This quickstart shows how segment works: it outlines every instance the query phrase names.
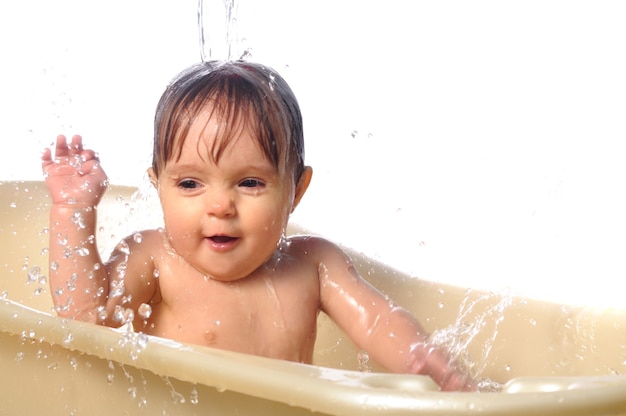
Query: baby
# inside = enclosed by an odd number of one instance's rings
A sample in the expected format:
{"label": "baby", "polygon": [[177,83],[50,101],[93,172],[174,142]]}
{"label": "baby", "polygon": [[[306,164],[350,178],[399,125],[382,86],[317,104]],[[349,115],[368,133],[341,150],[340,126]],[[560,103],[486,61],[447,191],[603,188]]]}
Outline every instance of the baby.
{"label": "baby", "polygon": [[134,321],[134,329],[151,335],[268,357],[310,363],[312,359],[319,310],[326,312],[371,358],[392,372],[430,375],[444,390],[474,390],[474,381],[452,364],[445,353],[429,343],[424,329],[411,314],[391,302],[358,274],[348,256],[337,245],[316,236],[285,236],[288,219],[304,195],[312,178],[312,169],[304,164],[303,122],[297,100],[286,82],[275,71],[262,65],[241,61],[199,63],[186,69],[173,80],[160,99],[156,113],[153,158],[149,176],[158,193],[164,217],[164,229],[140,231],[141,239],[130,236],[118,244],[107,263],[100,259],[95,239],[97,206],[109,183],[95,151],[84,149],[81,136],[74,136],[69,144],[64,136],[57,137],[55,155],[47,148],[42,155],[43,172],[52,200],[50,219],[50,283],[56,310],[60,316],[111,326],[120,326],[127,318]]}

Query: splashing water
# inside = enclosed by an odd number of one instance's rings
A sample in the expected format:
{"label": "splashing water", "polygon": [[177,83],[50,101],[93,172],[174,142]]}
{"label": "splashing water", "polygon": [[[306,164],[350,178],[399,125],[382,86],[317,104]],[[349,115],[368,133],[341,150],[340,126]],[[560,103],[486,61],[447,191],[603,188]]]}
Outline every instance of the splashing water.
{"label": "splashing water", "polygon": [[212,59],[217,59],[228,60],[235,59],[237,46],[239,42],[237,34],[237,12],[238,6],[236,0],[210,1],[199,0],[198,5],[198,18],[199,36],[201,60],[205,62]]}
{"label": "splashing water", "polygon": [[[460,307],[460,311],[455,323],[432,333],[430,339],[433,344],[444,347],[449,352],[451,360],[455,362],[470,373],[479,376],[485,369],[489,355],[498,335],[500,325],[504,319],[504,312],[513,303],[513,296],[506,294],[487,293],[474,300],[470,300],[471,290],[468,291]],[[480,333],[486,329],[488,323],[492,323],[493,327],[492,332],[487,336],[478,360],[469,356],[469,346]],[[502,387],[500,383],[484,378],[478,378],[478,387],[480,391],[500,391]],[[494,306],[487,306],[495,300],[498,300]]]}
{"label": "splashing water", "polygon": [[369,355],[367,351],[361,351],[357,354],[358,366],[358,370],[362,372],[371,372],[372,370],[370,366],[369,359]]}

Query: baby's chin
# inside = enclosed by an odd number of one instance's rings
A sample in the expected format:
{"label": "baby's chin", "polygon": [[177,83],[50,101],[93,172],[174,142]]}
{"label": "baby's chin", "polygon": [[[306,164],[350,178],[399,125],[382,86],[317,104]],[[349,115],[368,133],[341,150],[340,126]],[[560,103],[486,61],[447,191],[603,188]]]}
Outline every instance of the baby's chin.
{"label": "baby's chin", "polygon": [[272,255],[267,261],[255,267],[255,265],[251,265],[250,270],[240,271],[224,271],[224,272],[213,270],[206,270],[193,266],[197,271],[201,273],[205,280],[210,280],[222,283],[230,283],[243,282],[256,276],[260,273],[264,273],[268,270],[274,270],[277,268],[272,264],[277,263],[273,258],[277,256]]}

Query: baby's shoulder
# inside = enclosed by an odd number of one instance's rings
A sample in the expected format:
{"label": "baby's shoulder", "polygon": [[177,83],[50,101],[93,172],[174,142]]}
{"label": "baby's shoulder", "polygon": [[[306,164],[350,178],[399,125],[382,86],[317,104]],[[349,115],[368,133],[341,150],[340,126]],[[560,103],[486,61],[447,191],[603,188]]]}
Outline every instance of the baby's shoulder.
{"label": "baby's shoulder", "polygon": [[124,240],[124,242],[131,252],[143,252],[154,253],[162,250],[166,250],[169,245],[169,242],[163,229],[148,229],[146,230],[137,231],[127,236]]}
{"label": "baby's shoulder", "polygon": [[336,244],[322,237],[313,235],[295,235],[288,238],[288,243],[291,254],[302,254],[313,259],[322,260],[327,258],[336,256],[345,257],[346,255],[343,249]]}

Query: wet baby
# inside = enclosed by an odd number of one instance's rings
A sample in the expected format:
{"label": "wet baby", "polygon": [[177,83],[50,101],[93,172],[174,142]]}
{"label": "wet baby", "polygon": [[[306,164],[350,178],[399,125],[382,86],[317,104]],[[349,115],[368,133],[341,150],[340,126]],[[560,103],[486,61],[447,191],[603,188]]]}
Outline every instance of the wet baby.
{"label": "wet baby", "polygon": [[114,327],[122,324],[124,311],[151,311],[135,315],[134,329],[155,336],[263,356],[308,363],[312,360],[319,311],[324,311],[374,360],[392,372],[427,374],[445,390],[474,390],[474,382],[447,359],[446,353],[430,344],[422,326],[410,313],[395,305],[358,275],[349,257],[336,245],[320,237],[284,235],[289,217],[302,198],[312,178],[312,169],[305,165],[302,118],[296,98],[287,83],[274,70],[258,64],[240,61],[196,63],[179,74],[163,93],[156,111],[153,162],[148,174],[158,193],[164,217],[164,229],[140,231],[141,240],[129,236],[119,244],[105,263],[100,259],[95,238],[97,206],[109,183],[95,152],[84,148],[80,136],[74,136],[69,144],[64,136],[58,136],[54,153],[48,148],[42,155],[43,174],[52,199],[50,222],[50,285],[58,315]]}

